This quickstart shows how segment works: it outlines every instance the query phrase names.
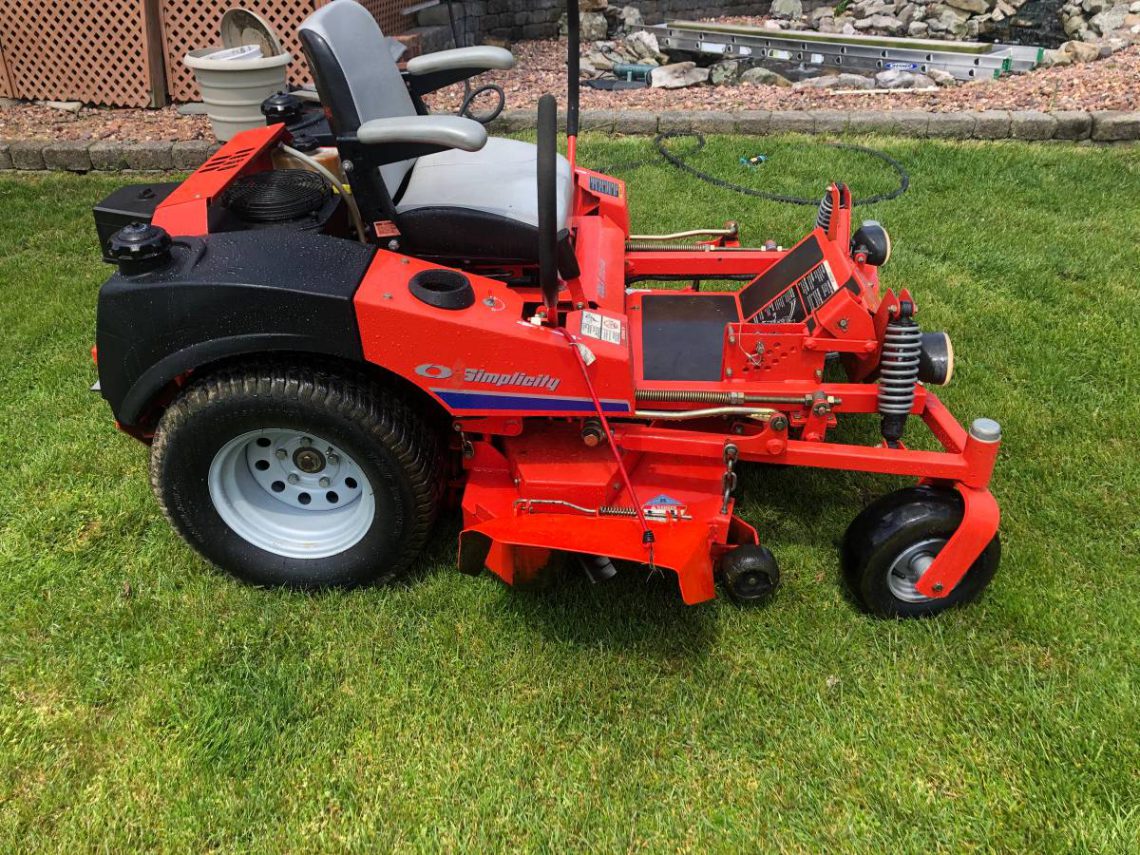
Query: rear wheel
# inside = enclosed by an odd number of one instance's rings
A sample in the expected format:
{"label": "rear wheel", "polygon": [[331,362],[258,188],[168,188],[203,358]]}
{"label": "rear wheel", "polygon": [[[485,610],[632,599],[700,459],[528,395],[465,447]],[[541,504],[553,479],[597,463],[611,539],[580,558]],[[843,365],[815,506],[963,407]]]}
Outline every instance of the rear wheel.
{"label": "rear wheel", "polygon": [[916,584],[962,522],[963,510],[961,497],[954,490],[923,486],[900,490],[882,497],[860,513],[848,528],[843,545],[843,568],[850,590],[866,610],[880,617],[920,617],[932,615],[977,598],[993,578],[1000,560],[1000,538],[996,535],[949,595],[938,599],[930,598],[918,592]]}
{"label": "rear wheel", "polygon": [[189,385],[165,412],[157,428],[151,456],[151,481],[156,497],[175,529],[208,560],[243,580],[259,584],[317,588],[389,581],[405,572],[421,549],[436,514],[441,474],[441,446],[438,436],[404,400],[362,375],[350,377],[319,368],[264,365],[223,370]]}

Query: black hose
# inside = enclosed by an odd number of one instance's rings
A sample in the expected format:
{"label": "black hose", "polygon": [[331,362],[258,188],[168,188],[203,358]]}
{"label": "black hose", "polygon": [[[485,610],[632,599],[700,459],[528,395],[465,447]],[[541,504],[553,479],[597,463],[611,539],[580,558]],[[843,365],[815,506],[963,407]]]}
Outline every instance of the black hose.
{"label": "black hose", "polygon": [[[691,165],[681,156],[669,150],[666,143],[670,139],[694,137],[697,144],[691,155],[699,152],[707,145],[704,136],[697,132],[671,131],[658,134],[654,141],[657,151],[664,160],[673,166],[705,182],[727,190],[745,195],[785,204],[819,206],[819,197],[811,198],[768,192],[734,183],[703,171]],[[894,190],[853,200],[852,205],[865,205],[892,200],[901,196],[908,190],[910,183],[909,175],[901,163],[884,152],[864,146],[837,142],[830,142],[825,145],[837,149],[862,153],[878,159],[889,165],[899,175],[899,185]],[[614,172],[637,168],[644,165],[643,161],[621,163],[601,168],[601,172]]]}
{"label": "black hose", "polygon": [[567,0],[568,76],[567,125],[567,137],[574,137],[578,136],[579,116],[580,56],[579,7],[578,0]]}
{"label": "black hose", "polygon": [[[473,89],[470,80],[463,80],[464,90],[464,97],[456,115],[468,117],[485,125],[495,120],[504,111],[506,98],[504,89],[499,84],[486,84]],[[451,0],[445,0],[447,7],[453,39],[454,48],[466,47],[468,42],[467,33],[467,16],[465,11],[463,34],[461,35]],[[485,114],[476,114],[471,111],[471,105],[478,98],[488,92],[494,92],[497,97],[497,104],[491,111]]]}

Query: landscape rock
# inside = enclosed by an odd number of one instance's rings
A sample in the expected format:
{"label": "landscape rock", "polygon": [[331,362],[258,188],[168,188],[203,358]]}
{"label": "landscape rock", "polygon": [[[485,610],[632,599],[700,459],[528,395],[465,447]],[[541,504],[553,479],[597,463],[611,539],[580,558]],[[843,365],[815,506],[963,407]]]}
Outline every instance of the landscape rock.
{"label": "landscape rock", "polygon": [[1056,127],[1053,138],[1061,140],[1081,140],[1086,139],[1090,136],[1092,123],[1092,115],[1082,110],[1077,111],[1055,111],[1051,114],[1056,121]]}
{"label": "landscape rock", "polygon": [[942,69],[932,67],[927,70],[925,74],[931,80],[938,86],[951,86],[955,85],[957,81],[953,74]]}
{"label": "landscape rock", "polygon": [[1057,121],[1051,114],[1035,111],[1010,111],[1011,123],[1010,136],[1015,139],[1024,140],[1040,140],[1051,139],[1056,128]]}
{"label": "landscape rock", "polygon": [[792,84],[790,80],[770,69],[759,66],[747,69],[741,73],[740,78],[741,82],[756,85],[771,85],[784,88],[792,87]]}
{"label": "landscape rock", "polygon": [[1140,138],[1140,112],[1106,111],[1092,112],[1092,120],[1091,139],[1099,141],[1116,141]]}
{"label": "landscape rock", "polygon": [[921,89],[934,88],[935,82],[925,74],[897,69],[888,69],[877,73],[874,78],[875,87],[882,89]]}
{"label": "landscape rock", "polygon": [[668,64],[668,58],[660,49],[657,37],[653,34],[642,30],[628,34],[622,39],[621,46],[622,52],[628,52],[636,59],[640,61],[652,61],[657,64]]}
{"label": "landscape rock", "polygon": [[694,62],[688,61],[666,65],[653,69],[649,76],[649,80],[651,88],[662,88],[671,89],[682,88],[706,82],[710,73],[708,68],[698,68]]}
{"label": "landscape rock", "polygon": [[91,145],[88,152],[92,162],[92,169],[106,171],[119,171],[127,168],[127,164],[122,143],[103,141],[99,141]]}
{"label": "landscape rock", "polygon": [[608,24],[605,15],[599,12],[581,12],[580,17],[580,38],[584,41],[591,41],[604,40],[608,33]]}
{"label": "landscape rock", "polygon": [[140,171],[167,171],[173,169],[172,143],[163,141],[126,143],[121,146],[128,168]]}
{"label": "landscape rock", "polygon": [[969,139],[973,134],[976,122],[975,114],[968,112],[959,112],[957,113],[931,113],[927,124],[926,135],[932,138],[957,139]]}
{"label": "landscape rock", "polygon": [[46,147],[43,152],[44,166],[48,169],[84,173],[92,170],[92,165],[88,150],[92,143],[85,141],[65,141],[56,142]]}
{"label": "landscape rock", "polygon": [[946,5],[953,7],[972,14],[981,14],[988,11],[988,5],[985,0],[944,0]]}
{"label": "landscape rock", "polygon": [[848,127],[850,114],[846,111],[836,110],[813,110],[814,125],[813,129],[815,133],[836,134],[841,134],[847,131]]}
{"label": "landscape rock", "polygon": [[1048,49],[1043,52],[1042,58],[1039,64],[1043,67],[1064,66],[1072,64],[1073,60],[1071,55],[1059,49]]}
{"label": "landscape rock", "polygon": [[1072,40],[1062,44],[1058,50],[1070,56],[1072,62],[1088,62],[1098,59],[1100,55],[1100,48],[1096,45],[1081,41]]}
{"label": "landscape rock", "polygon": [[771,112],[766,110],[744,110],[736,113],[736,128],[738,133],[753,135],[768,134],[771,118]]}
{"label": "landscape rock", "polygon": [[895,17],[890,15],[874,15],[865,20],[870,21],[871,28],[889,35],[900,35],[905,29],[905,25],[902,21]]}
{"label": "landscape rock", "polygon": [[723,85],[736,83],[739,78],[741,73],[740,62],[737,60],[730,60],[717,63],[710,67],[709,82],[713,85]]}
{"label": "landscape rock", "polygon": [[769,133],[773,134],[794,132],[803,133],[812,133],[815,128],[815,117],[812,113],[803,111],[773,111],[770,118]]}
{"label": "landscape rock", "polygon": [[43,170],[45,166],[43,156],[43,150],[45,143],[41,140],[15,140],[9,143],[9,152],[14,168],[20,170]]}
{"label": "landscape rock", "polygon": [[35,101],[37,105],[45,107],[62,112],[70,113],[74,114],[80,112],[83,106],[83,102],[77,101],[60,101],[49,100],[45,101]]}
{"label": "landscape rock", "polygon": [[782,19],[797,19],[803,16],[803,8],[801,0],[773,0],[770,8],[769,13],[773,18]]}
{"label": "landscape rock", "polygon": [[978,139],[1006,139],[1010,136],[1011,121],[1010,112],[1003,110],[985,110],[975,114],[975,120],[974,137]]}
{"label": "landscape rock", "polygon": [[643,16],[640,10],[634,6],[625,6],[620,10],[619,15],[621,26],[627,30],[631,30],[644,24]]}
{"label": "landscape rock", "polygon": [[203,140],[181,141],[173,143],[172,158],[174,169],[188,171],[196,169],[207,160],[210,150],[210,142]]}
{"label": "landscape rock", "polygon": [[5,141],[0,141],[0,170],[9,170],[13,169],[13,166],[10,149],[10,144]]}
{"label": "landscape rock", "polygon": [[1099,34],[1106,35],[1122,27],[1129,10],[1121,3],[1106,9],[1091,17],[1088,22],[1090,29]]}
{"label": "landscape rock", "polygon": [[869,89],[874,87],[874,81],[870,78],[850,73],[842,73],[835,75],[826,75],[802,80],[793,84],[793,89],[799,90],[818,89],[828,90]]}

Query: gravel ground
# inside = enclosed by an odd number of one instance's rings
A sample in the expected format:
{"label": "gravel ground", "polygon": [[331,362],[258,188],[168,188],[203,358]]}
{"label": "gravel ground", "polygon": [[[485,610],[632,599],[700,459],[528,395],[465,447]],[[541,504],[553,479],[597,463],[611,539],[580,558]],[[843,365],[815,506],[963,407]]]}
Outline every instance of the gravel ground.
{"label": "gravel ground", "polygon": [[[762,85],[697,86],[679,90],[648,89],[607,92],[582,87],[582,109],[691,110],[767,109],[772,110],[825,109],[922,109],[934,112],[995,109],[1018,110],[1140,110],[1140,46],[1133,46],[1108,58],[1092,63],[1045,69],[995,80],[975,81],[926,93],[906,93],[835,95],[819,91],[801,91]],[[565,90],[565,46],[563,42],[539,41],[518,43],[512,48],[519,62],[514,70],[484,76],[503,86],[509,107],[523,108],[534,104],[545,91],[562,97]],[[438,109],[457,108],[462,90],[457,88],[437,96],[432,105]]]}
{"label": "gravel ground", "polygon": [[[977,81],[928,93],[906,93],[835,95],[817,91],[800,92],[768,86],[747,85],[714,87],[702,86],[679,90],[637,90],[609,93],[582,87],[582,109],[626,109],[650,111],[760,109],[783,110],[816,109],[921,109],[936,112],[996,109],[1019,110],[1140,110],[1140,46],[1134,46],[1098,62],[1036,71],[995,81]],[[83,108],[77,114],[30,104],[19,104],[0,109],[0,139],[107,140],[180,140],[213,139],[207,118],[180,116],[173,107],[160,110],[131,110]],[[519,63],[513,71],[487,74],[478,81],[500,83],[506,92],[508,108],[533,107],[540,95],[550,91],[565,100],[565,43],[550,41],[530,41],[513,45]],[[462,96],[462,86],[437,92],[431,100],[433,109],[447,111],[457,108]]]}

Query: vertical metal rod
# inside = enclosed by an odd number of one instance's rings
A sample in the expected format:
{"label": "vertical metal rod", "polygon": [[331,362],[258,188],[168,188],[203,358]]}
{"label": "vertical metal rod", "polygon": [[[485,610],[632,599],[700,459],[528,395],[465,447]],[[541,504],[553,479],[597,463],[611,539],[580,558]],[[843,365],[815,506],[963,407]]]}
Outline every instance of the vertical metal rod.
{"label": "vertical metal rod", "polygon": [[576,152],[576,138],[578,134],[579,116],[580,41],[579,12],[578,0],[567,0],[568,68],[568,94],[566,131],[568,139],[568,152],[572,167],[575,166]]}

